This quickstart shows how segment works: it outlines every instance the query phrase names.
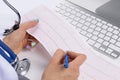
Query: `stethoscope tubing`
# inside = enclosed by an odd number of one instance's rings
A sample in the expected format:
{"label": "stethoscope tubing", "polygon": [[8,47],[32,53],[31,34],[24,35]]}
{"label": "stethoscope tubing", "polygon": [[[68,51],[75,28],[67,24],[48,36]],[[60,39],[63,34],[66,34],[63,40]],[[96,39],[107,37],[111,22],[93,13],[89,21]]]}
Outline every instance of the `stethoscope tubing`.
{"label": "stethoscope tubing", "polygon": [[2,56],[10,63],[14,62],[17,57],[17,56],[5,43],[0,40],[0,48],[1,46],[0,51],[1,56]]}

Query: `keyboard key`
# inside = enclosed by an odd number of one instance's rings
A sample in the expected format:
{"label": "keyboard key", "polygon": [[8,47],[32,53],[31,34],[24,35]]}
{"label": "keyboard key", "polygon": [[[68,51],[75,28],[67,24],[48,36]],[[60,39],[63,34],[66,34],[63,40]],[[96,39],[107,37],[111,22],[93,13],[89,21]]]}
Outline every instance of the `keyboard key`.
{"label": "keyboard key", "polygon": [[103,38],[105,35],[101,33],[98,35],[98,37]]}
{"label": "keyboard key", "polygon": [[95,24],[98,22],[95,20],[94,20],[90,23]]}
{"label": "keyboard key", "polygon": [[90,25],[91,28],[95,28],[96,26],[97,25],[92,25],[94,24]]}
{"label": "keyboard key", "polygon": [[88,22],[92,21],[92,19],[88,17],[86,20],[86,21],[90,21]]}
{"label": "keyboard key", "polygon": [[92,36],[93,41],[94,40],[97,40],[99,38],[96,36]]}
{"label": "keyboard key", "polygon": [[95,43],[94,47],[98,48],[102,45],[100,43]]}
{"label": "keyboard key", "polygon": [[72,21],[71,24],[73,25],[77,25],[78,22],[76,21]]}
{"label": "keyboard key", "polygon": [[75,11],[79,12],[80,10],[76,8],[75,7]]}
{"label": "keyboard key", "polygon": [[86,26],[90,26],[91,23],[90,22],[86,22],[85,24]]}
{"label": "keyboard key", "polygon": [[68,7],[65,6],[61,6],[60,8],[64,10]]}
{"label": "keyboard key", "polygon": [[103,45],[101,45],[101,48],[103,48],[102,51],[104,48],[104,51],[108,49],[108,47]]}
{"label": "keyboard key", "polygon": [[104,34],[108,33],[107,32],[106,30],[101,30],[100,32]]}
{"label": "keyboard key", "polygon": [[71,13],[72,14],[76,14],[76,11],[72,10]]}
{"label": "keyboard key", "polygon": [[108,46],[109,44],[109,42],[105,41],[104,40],[103,45]]}
{"label": "keyboard key", "polygon": [[95,24],[98,26],[102,26],[104,24],[100,23]]}
{"label": "keyboard key", "polygon": [[66,10],[67,12],[71,12],[72,9],[68,8]]}
{"label": "keyboard key", "polygon": [[111,56],[115,57],[119,57],[118,56],[116,53],[112,53]]}
{"label": "keyboard key", "polygon": [[94,35],[98,35],[100,33],[98,31],[94,31],[93,33]]}
{"label": "keyboard key", "polygon": [[88,29],[87,31],[91,33],[93,32],[93,29]]}
{"label": "keyboard key", "polygon": [[98,31],[94,31],[93,33],[94,35],[98,35],[100,33]]}
{"label": "keyboard key", "polygon": [[104,42],[103,41],[103,39],[99,38],[97,41],[100,43]]}
{"label": "keyboard key", "polygon": [[113,26],[114,29],[120,29],[116,26]]}
{"label": "keyboard key", "polygon": [[76,16],[79,17],[83,14],[80,13],[77,13]]}
{"label": "keyboard key", "polygon": [[96,42],[93,40],[88,40],[88,42],[87,40],[88,44],[92,45]]}
{"label": "keyboard key", "polygon": [[100,22],[103,21],[101,19],[97,18],[96,20]]}
{"label": "keyboard key", "polygon": [[100,31],[102,29],[100,27],[96,27],[95,29],[96,31]]}
{"label": "keyboard key", "polygon": [[120,48],[112,44],[109,45],[110,48],[119,52],[120,52]]}
{"label": "keyboard key", "polygon": [[114,26],[112,24],[108,23],[107,25],[111,27]]}
{"label": "keyboard key", "polygon": [[107,22],[106,21],[102,21],[103,24],[107,24]]}
{"label": "keyboard key", "polygon": [[120,56],[120,53],[116,51],[113,51],[111,55],[112,57],[116,58]]}
{"label": "keyboard key", "polygon": [[83,23],[86,21],[82,19],[78,22]]}
{"label": "keyboard key", "polygon": [[103,38],[107,41],[111,40],[110,39],[110,37],[106,36]]}
{"label": "keyboard key", "polygon": [[86,35],[88,33],[86,31],[82,31],[80,32],[82,35]]}
{"label": "keyboard key", "polygon": [[114,35],[110,32],[107,32],[106,34],[107,36],[111,36]]}
{"label": "keyboard key", "polygon": [[[87,26],[83,26],[82,28],[83,30],[87,30],[89,28]],[[90,30],[90,32],[91,32],[91,31]]]}
{"label": "keyboard key", "polygon": [[102,47],[100,47],[100,50],[104,51],[106,50]]}
{"label": "keyboard key", "polygon": [[107,25],[103,25],[102,27],[103,29],[107,29],[109,27]]}
{"label": "keyboard key", "polygon": [[114,34],[118,34],[120,32],[118,30],[114,30],[113,32]]}
{"label": "keyboard key", "polygon": [[114,29],[110,27],[109,26],[108,31],[112,32],[113,30]]}
{"label": "keyboard key", "polygon": [[85,15],[89,17],[90,16],[92,15],[86,13]]}
{"label": "keyboard key", "polygon": [[119,48],[120,46],[120,42],[117,42],[116,44]]}
{"label": "keyboard key", "polygon": [[68,9],[70,5],[68,4],[64,4],[64,7],[65,5]]}
{"label": "keyboard key", "polygon": [[110,54],[114,51],[112,49],[108,48],[105,52],[109,54]]}
{"label": "keyboard key", "polygon": [[96,17],[95,16],[91,16],[92,19],[96,19]]}
{"label": "keyboard key", "polygon": [[80,11],[80,13],[85,14],[85,12],[84,11]]}
{"label": "keyboard key", "polygon": [[[88,39],[88,38],[84,36],[82,36],[86,42]],[[80,32],[80,34],[81,34],[81,33]]]}
{"label": "keyboard key", "polygon": [[117,39],[119,37],[117,35],[113,35],[112,37],[113,39]]}
{"label": "keyboard key", "polygon": [[74,20],[79,21],[81,19],[79,17],[75,17]]}
{"label": "keyboard key", "polygon": [[88,18],[84,15],[80,17],[83,19],[85,19]]}
{"label": "keyboard key", "polygon": [[116,40],[120,41],[120,37]]}
{"label": "keyboard key", "polygon": [[113,39],[112,39],[109,41],[113,44],[117,41]]}
{"label": "keyboard key", "polygon": [[86,36],[89,38],[92,36],[91,32],[90,34],[89,32]]}
{"label": "keyboard key", "polygon": [[76,7],[70,6],[69,7],[74,10],[75,8]]}

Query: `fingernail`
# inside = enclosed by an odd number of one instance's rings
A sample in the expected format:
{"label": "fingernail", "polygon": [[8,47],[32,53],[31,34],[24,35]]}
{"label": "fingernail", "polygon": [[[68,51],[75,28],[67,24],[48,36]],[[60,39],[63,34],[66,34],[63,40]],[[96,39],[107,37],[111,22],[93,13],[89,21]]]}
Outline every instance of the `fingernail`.
{"label": "fingernail", "polygon": [[39,22],[39,19],[36,19],[33,21],[38,22]]}
{"label": "fingernail", "polygon": [[27,45],[26,48],[29,49],[32,47],[29,45]]}
{"label": "fingernail", "polygon": [[36,42],[32,42],[31,45],[33,48],[36,44]]}

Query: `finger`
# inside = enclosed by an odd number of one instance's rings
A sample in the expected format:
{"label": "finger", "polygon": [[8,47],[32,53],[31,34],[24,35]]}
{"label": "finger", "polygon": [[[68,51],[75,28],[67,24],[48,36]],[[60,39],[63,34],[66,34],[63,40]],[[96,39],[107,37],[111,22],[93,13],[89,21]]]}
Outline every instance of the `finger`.
{"label": "finger", "polygon": [[27,35],[29,36],[26,36],[27,44],[25,44],[25,47],[28,49],[32,48],[36,46],[38,42],[39,41],[32,36],[28,34]]}
{"label": "finger", "polygon": [[28,35],[28,41],[30,39],[34,42],[38,42],[38,40],[33,36],[29,34]]}
{"label": "finger", "polygon": [[24,39],[23,42],[23,48],[26,47],[27,43],[27,39]]}
{"label": "finger", "polygon": [[37,44],[39,42],[33,39],[28,39],[28,42],[27,47],[29,44],[30,48],[31,48],[35,47]]}
{"label": "finger", "polygon": [[68,51],[68,55],[69,55],[71,59],[77,58],[75,57],[82,55],[80,53],[76,53],[71,51]]}
{"label": "finger", "polygon": [[78,56],[71,62],[70,63],[71,66],[75,66],[78,67],[83,64],[83,63],[86,59],[86,56],[83,54],[81,54]]}
{"label": "finger", "polygon": [[26,22],[20,25],[20,29],[23,31],[27,31],[26,30],[37,25],[39,21],[38,19],[32,21]]}
{"label": "finger", "polygon": [[53,56],[53,57],[51,61],[53,63],[55,63],[60,64],[66,54],[62,49],[58,49]]}

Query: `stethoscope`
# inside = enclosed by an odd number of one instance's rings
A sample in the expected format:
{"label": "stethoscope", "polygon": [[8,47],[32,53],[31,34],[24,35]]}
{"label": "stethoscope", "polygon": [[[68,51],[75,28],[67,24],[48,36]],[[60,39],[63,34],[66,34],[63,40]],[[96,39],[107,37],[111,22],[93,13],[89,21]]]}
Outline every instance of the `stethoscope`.
{"label": "stethoscope", "polygon": [[[30,66],[30,62],[29,59],[26,58],[22,60],[19,60],[17,56],[5,43],[0,40],[0,54],[13,66],[17,73],[17,74],[21,75],[25,75],[29,70]],[[7,6],[8,6],[16,13],[18,17],[18,21],[16,22],[15,23],[11,29],[6,29],[4,33],[2,34],[5,36],[9,34],[18,29],[21,21],[21,17],[19,13],[7,0],[3,0]]]}
{"label": "stethoscope", "polygon": [[18,57],[17,56],[5,43],[0,40],[0,52],[1,56],[5,58],[14,68],[19,75],[25,75],[28,71],[30,67],[30,61],[26,58],[22,60],[19,61]]}
{"label": "stethoscope", "polygon": [[2,34],[5,36],[9,34],[18,29],[21,21],[21,17],[19,12],[6,0],[3,0],[6,5],[10,8],[16,13],[18,17],[18,22],[17,20],[11,29],[6,29],[4,33]]}

